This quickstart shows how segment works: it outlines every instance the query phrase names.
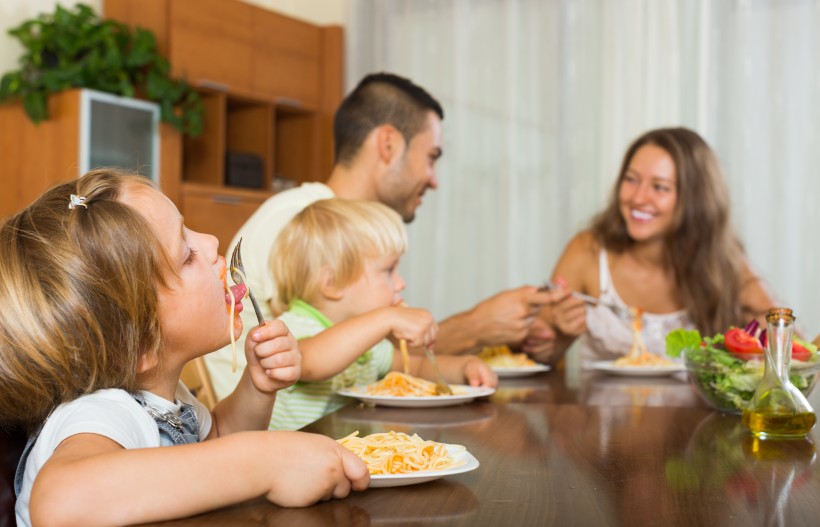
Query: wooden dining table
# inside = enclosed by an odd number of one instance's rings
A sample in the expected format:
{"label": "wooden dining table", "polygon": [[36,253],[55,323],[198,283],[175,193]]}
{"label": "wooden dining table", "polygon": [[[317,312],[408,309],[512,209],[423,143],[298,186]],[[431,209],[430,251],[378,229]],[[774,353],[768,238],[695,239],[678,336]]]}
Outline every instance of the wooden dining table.
{"label": "wooden dining table", "polygon": [[[259,499],[186,519],[160,524],[171,526],[270,526],[279,525],[312,526],[439,525],[480,527],[545,525],[564,526],[736,526],[815,525],[820,517],[820,475],[815,448],[820,436],[816,427],[806,440],[757,440],[742,427],[739,416],[722,414],[707,407],[681,375],[657,377],[621,377],[567,367],[526,377],[501,379],[497,391],[489,397],[466,404],[437,408],[397,408],[368,406],[355,402],[306,427],[305,431],[341,438],[356,430],[362,435],[394,430],[441,442],[464,445],[481,465],[475,470],[419,484],[354,492],[348,497],[298,509],[282,508]],[[809,397],[815,409],[820,409],[820,391]]]}

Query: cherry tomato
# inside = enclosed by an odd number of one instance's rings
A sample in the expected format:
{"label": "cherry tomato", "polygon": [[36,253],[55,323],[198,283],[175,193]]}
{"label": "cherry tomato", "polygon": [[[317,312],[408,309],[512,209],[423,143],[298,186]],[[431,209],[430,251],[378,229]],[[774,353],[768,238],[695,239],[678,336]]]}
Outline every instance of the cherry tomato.
{"label": "cherry tomato", "polygon": [[[811,357],[812,354],[810,350],[801,344],[795,339],[793,339],[792,344],[792,358],[797,360],[804,361],[808,361]],[[763,336],[763,345],[768,346],[768,341],[767,336],[765,333]]]}
{"label": "cherry tomato", "polygon": [[807,361],[811,358],[811,354],[810,350],[805,347],[797,342],[793,340],[792,345],[792,359],[803,361]]}
{"label": "cherry tomato", "polygon": [[726,348],[732,353],[744,355],[753,354],[763,354],[763,349],[758,339],[739,328],[732,328],[724,334],[724,340]]}

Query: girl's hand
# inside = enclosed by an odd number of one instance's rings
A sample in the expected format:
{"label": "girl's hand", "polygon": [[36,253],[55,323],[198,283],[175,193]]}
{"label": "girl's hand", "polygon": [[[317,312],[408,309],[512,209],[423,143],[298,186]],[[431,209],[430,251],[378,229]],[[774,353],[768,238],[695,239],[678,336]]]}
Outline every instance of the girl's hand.
{"label": "girl's hand", "polygon": [[495,387],[498,385],[498,377],[486,363],[476,356],[468,356],[464,358],[463,372],[464,378],[469,385],[474,387],[478,386]]}
{"label": "girl's hand", "polygon": [[394,314],[391,331],[394,339],[405,339],[410,347],[431,347],[435,344],[438,332],[438,327],[432,314],[424,309],[399,306],[391,308]]}
{"label": "girl's hand", "polygon": [[299,432],[275,432],[270,434],[275,437],[272,449],[276,451],[279,460],[273,473],[281,483],[272,487],[266,498],[277,505],[288,507],[305,507],[317,502],[335,498],[344,498],[353,490],[364,490],[369,486],[370,476],[366,464],[353,453],[332,439],[322,435]]}
{"label": "girl's hand", "polygon": [[247,360],[247,368],[254,386],[263,393],[272,393],[292,385],[301,377],[301,357],[296,340],[282,321],[274,319],[254,328],[249,332],[245,345],[245,352]]}

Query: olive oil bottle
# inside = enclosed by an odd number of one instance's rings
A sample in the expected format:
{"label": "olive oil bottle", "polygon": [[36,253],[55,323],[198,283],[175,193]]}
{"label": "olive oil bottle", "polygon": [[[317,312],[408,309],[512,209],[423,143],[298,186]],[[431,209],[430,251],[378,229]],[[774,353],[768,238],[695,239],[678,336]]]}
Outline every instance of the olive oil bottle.
{"label": "olive oil bottle", "polygon": [[803,395],[789,380],[789,373],[795,318],[791,309],[785,308],[771,308],[767,314],[767,327],[768,345],[765,351],[765,365],[764,374],[749,405],[743,412],[742,422],[757,438],[801,438],[806,436],[816,423],[816,416],[810,404]]}

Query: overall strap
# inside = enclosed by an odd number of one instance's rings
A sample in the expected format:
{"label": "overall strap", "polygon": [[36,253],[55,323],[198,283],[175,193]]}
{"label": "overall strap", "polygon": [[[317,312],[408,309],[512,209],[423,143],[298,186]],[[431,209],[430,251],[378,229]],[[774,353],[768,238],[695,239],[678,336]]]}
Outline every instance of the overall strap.
{"label": "overall strap", "polygon": [[35,443],[41,432],[45,423],[45,421],[28,439],[20,457],[15,473],[14,482],[14,488],[15,496],[19,496],[22,489],[23,479],[27,460]]}
{"label": "overall strap", "polygon": [[155,421],[159,430],[160,434],[170,440],[174,445],[178,445],[196,443],[200,441],[199,434],[199,426],[195,410],[191,404],[182,404],[180,415],[177,416],[172,413],[163,413],[152,406],[147,404],[142,394],[130,394],[146,411]]}

